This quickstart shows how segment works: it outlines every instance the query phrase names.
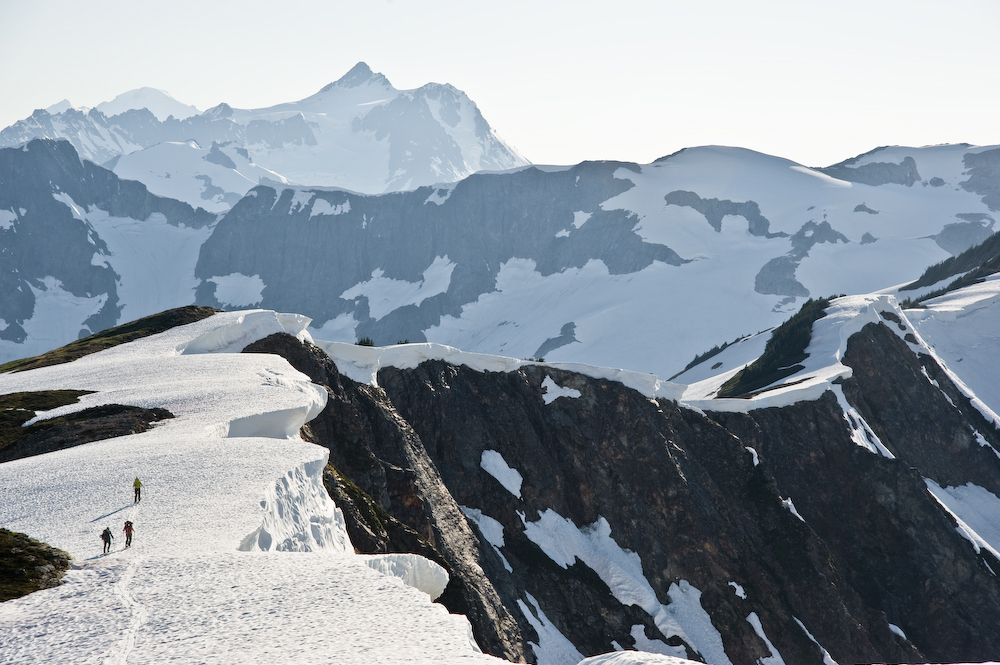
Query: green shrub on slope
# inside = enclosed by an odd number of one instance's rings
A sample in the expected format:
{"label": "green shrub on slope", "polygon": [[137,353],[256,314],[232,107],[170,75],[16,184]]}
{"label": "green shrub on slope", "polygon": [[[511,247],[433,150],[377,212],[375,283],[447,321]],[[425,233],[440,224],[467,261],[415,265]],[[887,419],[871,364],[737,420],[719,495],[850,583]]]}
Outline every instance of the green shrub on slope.
{"label": "green shrub on slope", "polygon": [[802,369],[801,363],[807,356],[806,350],[811,338],[812,323],[826,315],[825,311],[831,300],[822,298],[817,300],[809,299],[798,312],[774,331],[761,356],[727,381],[719,390],[718,397],[750,397],[753,393]]}

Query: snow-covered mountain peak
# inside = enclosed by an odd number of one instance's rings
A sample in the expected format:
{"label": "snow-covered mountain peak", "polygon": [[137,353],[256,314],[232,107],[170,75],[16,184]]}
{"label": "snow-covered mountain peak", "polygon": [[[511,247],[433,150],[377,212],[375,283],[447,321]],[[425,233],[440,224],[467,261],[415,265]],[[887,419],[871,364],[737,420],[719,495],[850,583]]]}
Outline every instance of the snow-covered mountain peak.
{"label": "snow-covered mountain peak", "polygon": [[109,118],[129,110],[146,108],[162,122],[172,115],[175,119],[182,120],[200,114],[200,110],[193,106],[184,104],[178,101],[165,91],[149,87],[143,87],[120,94],[111,101],[99,104],[95,107]]}
{"label": "snow-covered mountain peak", "polygon": [[210,120],[227,118],[233,115],[233,109],[228,103],[221,103],[220,104],[205,111],[203,117]]}
{"label": "snow-covered mountain peak", "polygon": [[68,99],[64,99],[48,107],[44,110],[51,115],[59,114],[72,109],[83,112],[87,112],[89,108],[81,106],[82,107],[74,107]]}
{"label": "snow-covered mountain peak", "polygon": [[[174,99],[164,91],[148,88],[131,91],[84,113],[70,107],[56,114],[40,110],[0,132],[0,147],[19,147],[38,137],[69,139],[83,159],[113,167],[117,158],[166,143],[178,144],[194,138],[201,147],[232,142],[247,150],[255,164],[298,183],[370,193],[405,190],[442,182],[455,182],[478,171],[500,171],[527,165],[528,161],[496,135],[467,94],[449,85],[433,84],[405,92],[394,88],[385,76],[361,61],[341,78],[304,99],[253,109],[239,109],[223,103],[203,113]],[[145,168],[133,175],[155,190],[154,180],[168,178],[164,170],[152,172]],[[195,205],[215,190],[207,185],[196,191]],[[284,182],[283,177],[268,175],[268,179]],[[209,175],[198,170],[194,176]]]}
{"label": "snow-covered mountain peak", "polygon": [[352,88],[359,87],[363,85],[379,85],[388,88],[392,87],[388,79],[381,73],[373,72],[369,66],[364,62],[358,62],[354,67],[338,80],[329,84],[320,90],[321,93],[330,91],[336,88]]}

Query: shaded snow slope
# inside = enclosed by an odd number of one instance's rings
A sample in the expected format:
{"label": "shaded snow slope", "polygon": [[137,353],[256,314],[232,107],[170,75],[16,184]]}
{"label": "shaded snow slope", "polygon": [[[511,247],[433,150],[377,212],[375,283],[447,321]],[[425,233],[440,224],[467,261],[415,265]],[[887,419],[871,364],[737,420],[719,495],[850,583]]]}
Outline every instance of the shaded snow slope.
{"label": "shaded snow slope", "polygon": [[142,182],[154,194],[179,200],[214,213],[225,213],[253,187],[266,180],[288,185],[288,180],[279,174],[256,165],[245,148],[232,143],[216,144],[203,148],[194,141],[181,142],[165,142],[116,158],[112,169],[120,178]]}
{"label": "shaded snow slope", "polygon": [[[373,561],[353,554],[340,513],[323,489],[321,475],[329,451],[299,439],[297,430],[324,407],[327,393],[275,355],[237,353],[245,344],[275,332],[303,333],[307,319],[262,310],[222,314],[61,365],[0,377],[0,392],[73,388],[97,391],[75,404],[38,415],[42,419],[104,403],[165,407],[177,417],[143,434],[110,439],[0,465],[0,523],[70,552],[76,559],[64,585],[0,605],[0,658],[12,662],[202,662],[237,663],[271,657],[299,662],[497,662],[478,653],[470,639],[467,622],[430,603],[428,595],[444,588],[439,567],[419,557],[400,555]],[[111,555],[101,556],[98,534],[107,525],[116,536]],[[121,528],[126,519],[136,524],[133,547],[123,550]],[[143,501],[132,503],[132,479],[137,476],[143,481]]]}

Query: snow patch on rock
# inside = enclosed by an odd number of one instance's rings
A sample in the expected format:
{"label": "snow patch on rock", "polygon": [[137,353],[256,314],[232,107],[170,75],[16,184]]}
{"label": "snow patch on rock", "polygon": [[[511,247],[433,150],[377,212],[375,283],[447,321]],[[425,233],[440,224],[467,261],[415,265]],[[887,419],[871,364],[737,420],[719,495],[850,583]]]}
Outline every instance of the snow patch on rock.
{"label": "snow patch on rock", "polygon": [[505,545],[503,525],[497,520],[482,513],[482,511],[464,506],[459,506],[466,516],[475,522],[483,536],[493,548],[500,558],[505,568],[509,572],[513,572],[513,568],[499,549]]}
{"label": "snow patch on rock", "polygon": [[215,297],[220,304],[230,307],[250,307],[260,304],[263,298],[263,291],[265,284],[259,275],[248,276],[241,273],[233,273],[228,275],[211,277],[205,280],[216,284]]}
{"label": "snow patch on rock", "polygon": [[423,280],[419,282],[410,282],[384,277],[383,269],[375,269],[371,274],[371,279],[360,283],[344,291],[340,297],[347,300],[363,297],[367,297],[370,316],[377,321],[399,308],[409,305],[418,305],[426,299],[448,291],[452,274],[456,264],[450,261],[447,256],[437,256],[423,274]]}
{"label": "snow patch on rock", "polygon": [[657,628],[667,637],[678,636],[707,658],[709,662],[731,665],[723,647],[721,635],[714,627],[709,616],[700,603],[701,592],[685,580],[672,583],[668,591],[669,604],[662,604],[643,573],[640,557],[637,553],[622,548],[612,539],[610,525],[603,516],[590,526],[578,527],[570,520],[549,509],[541,513],[538,521],[528,522],[522,517],[525,527],[525,535],[539,546],[556,564],[566,569],[578,559],[594,571],[607,584],[615,598],[624,605],[638,605],[652,617]]}
{"label": "snow patch on rock", "polygon": [[572,388],[558,386],[551,377],[547,376],[541,385],[544,390],[543,397],[544,403],[548,405],[560,397],[579,398],[581,395],[580,391]]}
{"label": "snow patch on rock", "polygon": [[547,618],[535,599],[531,594],[527,594],[528,601],[532,604],[533,610],[528,607],[522,600],[518,599],[517,603],[523,615],[538,635],[539,643],[527,642],[533,647],[538,665],[575,665],[583,660],[583,656],[576,648]]}
{"label": "snow patch on rock", "polygon": [[508,465],[501,454],[494,450],[486,450],[482,453],[480,466],[500,483],[506,489],[513,495],[521,500],[521,488],[523,479],[520,473]]}

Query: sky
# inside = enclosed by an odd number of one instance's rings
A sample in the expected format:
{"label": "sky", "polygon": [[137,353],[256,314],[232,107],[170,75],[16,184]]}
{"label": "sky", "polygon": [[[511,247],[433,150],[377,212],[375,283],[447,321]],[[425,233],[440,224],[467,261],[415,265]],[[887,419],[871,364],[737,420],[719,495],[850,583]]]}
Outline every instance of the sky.
{"label": "sky", "polygon": [[1000,144],[1000,38],[1000,3],[995,0],[842,0],[836,3],[795,0],[576,1],[512,0],[488,3],[475,0],[225,1],[128,2],[119,0],[0,0],[0,91],[0,128],[64,99],[88,108],[137,87],[155,87],[203,110],[224,101],[237,108],[257,108],[304,98],[345,74],[359,60],[385,75],[397,89],[412,89],[429,82],[449,83],[469,94],[498,134],[534,163],[573,164],[586,159],[613,159],[645,163],[688,146],[737,145],[818,167],[835,163],[882,145],[923,145],[964,142],[981,145]]}

